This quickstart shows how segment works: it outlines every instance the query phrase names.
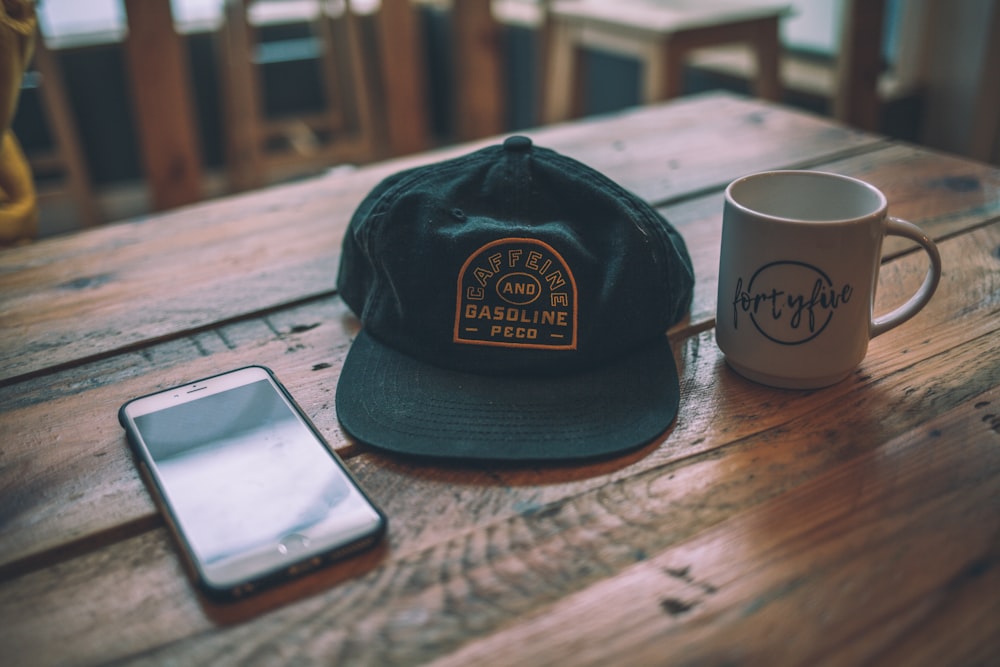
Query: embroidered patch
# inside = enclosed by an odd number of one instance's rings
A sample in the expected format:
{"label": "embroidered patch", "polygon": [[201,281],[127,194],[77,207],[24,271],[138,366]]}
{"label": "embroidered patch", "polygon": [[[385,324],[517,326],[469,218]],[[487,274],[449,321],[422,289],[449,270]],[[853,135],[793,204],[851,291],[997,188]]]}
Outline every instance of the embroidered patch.
{"label": "embroidered patch", "polygon": [[571,350],[577,347],[577,288],[572,271],[557,251],[542,241],[526,238],[508,238],[492,242],[478,249],[464,263],[458,277],[454,339],[455,343],[507,347]]}

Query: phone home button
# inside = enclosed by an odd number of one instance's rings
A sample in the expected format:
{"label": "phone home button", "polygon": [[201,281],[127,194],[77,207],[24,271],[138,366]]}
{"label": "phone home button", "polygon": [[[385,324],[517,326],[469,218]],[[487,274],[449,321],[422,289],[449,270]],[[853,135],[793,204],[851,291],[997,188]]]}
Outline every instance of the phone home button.
{"label": "phone home button", "polygon": [[304,550],[309,546],[310,542],[309,538],[304,535],[297,533],[293,533],[284,537],[279,543],[277,547],[278,551],[283,555],[295,554]]}

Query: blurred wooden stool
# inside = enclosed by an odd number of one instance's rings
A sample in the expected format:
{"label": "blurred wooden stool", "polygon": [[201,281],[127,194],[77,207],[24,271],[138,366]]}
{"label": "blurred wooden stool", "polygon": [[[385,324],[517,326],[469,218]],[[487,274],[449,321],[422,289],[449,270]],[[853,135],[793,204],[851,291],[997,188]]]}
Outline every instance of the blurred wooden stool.
{"label": "blurred wooden stool", "polygon": [[[247,189],[300,172],[346,163],[355,164],[424,150],[430,146],[430,128],[423,46],[418,18],[410,0],[382,0],[378,2],[354,0],[226,0],[219,42],[228,171],[233,189]],[[265,90],[261,82],[261,68],[256,58],[261,40],[261,27],[289,20],[308,23],[317,49],[324,109],[318,113],[268,119],[264,107]]]}
{"label": "blurred wooden stool", "polygon": [[548,7],[547,69],[543,105],[543,121],[552,123],[582,115],[585,75],[581,56],[583,49],[589,48],[638,59],[643,67],[640,98],[644,104],[664,100],[681,94],[683,66],[690,53],[699,48],[739,42],[749,44],[756,56],[755,94],[763,99],[779,100],[781,96],[779,69],[780,46],[778,21],[792,10],[789,2],[718,0],[552,0]]}
{"label": "blurred wooden stool", "polygon": [[[781,71],[782,85],[786,96],[823,103],[829,115],[846,124],[873,132],[879,131],[885,111],[892,106],[923,104],[927,64],[935,53],[929,42],[928,28],[932,26],[931,11],[948,12],[948,5],[923,0],[911,3],[894,18],[897,22],[894,52],[889,58],[892,64],[886,62],[884,32],[887,16],[887,0],[842,0],[832,54],[827,57],[792,50],[782,53]],[[701,50],[691,61],[697,69],[737,81],[745,81],[752,77],[754,69],[753,57],[742,44]],[[980,88],[985,91],[998,87],[985,85]],[[995,78],[995,69],[989,73]]]}
{"label": "blurred wooden stool", "polygon": [[[294,2],[266,0],[225,0],[223,21],[219,31],[219,56],[227,171],[231,187],[240,190],[261,186],[268,182],[339,163],[358,163],[372,160],[376,154],[371,77],[365,69],[366,58],[362,50],[358,20],[347,2],[312,1]],[[317,60],[319,65],[319,84],[324,100],[322,111],[271,118],[266,113],[259,55],[262,44],[261,27],[303,22],[309,26]]]}
{"label": "blurred wooden stool", "polygon": [[55,56],[45,45],[43,36],[39,33],[36,37],[33,65],[27,78],[37,88],[41,107],[51,139],[51,149],[43,151],[32,151],[26,155],[35,178],[36,187],[41,205],[50,199],[68,197],[72,200],[80,227],[92,227],[104,221],[93,190],[88,168],[80,143],[76,125],[72,117],[61,70]]}

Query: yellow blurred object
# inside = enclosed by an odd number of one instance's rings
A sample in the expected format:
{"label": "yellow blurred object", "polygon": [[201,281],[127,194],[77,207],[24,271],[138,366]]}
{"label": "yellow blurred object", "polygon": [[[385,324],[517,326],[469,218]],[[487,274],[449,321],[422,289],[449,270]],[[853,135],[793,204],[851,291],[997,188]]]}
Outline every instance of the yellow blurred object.
{"label": "yellow blurred object", "polygon": [[32,57],[37,26],[34,0],[0,0],[0,246],[31,240],[36,233],[38,220],[37,198],[29,165],[10,127],[17,106],[23,74]]}

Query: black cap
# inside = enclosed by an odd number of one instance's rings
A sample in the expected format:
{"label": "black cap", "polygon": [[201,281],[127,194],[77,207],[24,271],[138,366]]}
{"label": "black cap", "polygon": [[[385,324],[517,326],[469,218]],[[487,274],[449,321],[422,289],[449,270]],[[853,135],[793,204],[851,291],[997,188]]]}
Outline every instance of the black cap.
{"label": "black cap", "polygon": [[337,289],[364,325],[347,356],[337,389],[336,404],[340,424],[355,439],[395,452],[430,456],[514,460],[572,459],[607,455],[643,445],[662,433],[676,417],[679,395],[677,374],[666,330],[689,310],[693,288],[693,269],[683,239],[664,218],[638,197],[591,168],[551,150],[533,146],[529,138],[515,135],[504,142],[455,159],[397,173],[376,186],[355,211],[343,243]]}

